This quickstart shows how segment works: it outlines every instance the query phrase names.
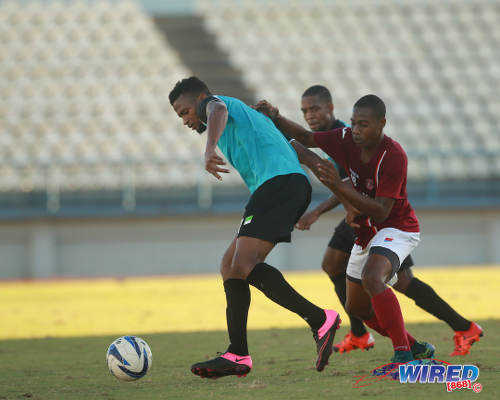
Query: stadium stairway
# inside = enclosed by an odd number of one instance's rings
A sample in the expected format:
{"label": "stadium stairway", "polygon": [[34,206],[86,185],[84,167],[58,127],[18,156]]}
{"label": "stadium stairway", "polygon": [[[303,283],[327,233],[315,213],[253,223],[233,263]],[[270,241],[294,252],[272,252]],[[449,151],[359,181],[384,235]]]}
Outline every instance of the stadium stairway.
{"label": "stadium stairway", "polygon": [[176,49],[182,61],[194,74],[207,83],[213,93],[236,97],[249,104],[253,104],[256,98],[254,92],[243,83],[240,72],[231,65],[228,54],[217,46],[214,35],[206,30],[202,16],[159,16],[153,17],[155,24],[164,35],[171,46]]}

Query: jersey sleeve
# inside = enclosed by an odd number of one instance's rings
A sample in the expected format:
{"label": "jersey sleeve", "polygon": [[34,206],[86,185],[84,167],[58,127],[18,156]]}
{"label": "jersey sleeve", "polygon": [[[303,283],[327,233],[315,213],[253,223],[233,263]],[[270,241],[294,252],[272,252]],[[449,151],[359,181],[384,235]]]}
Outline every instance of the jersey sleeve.
{"label": "jersey sleeve", "polygon": [[398,153],[396,154],[387,154],[381,161],[376,174],[377,184],[376,193],[376,197],[383,197],[396,199],[396,200],[404,198],[403,190],[407,177],[407,156],[403,153]]}
{"label": "jersey sleeve", "polygon": [[314,132],[314,139],[317,145],[329,156],[338,164],[344,168],[346,168],[346,154],[347,136],[351,134],[350,128],[345,127],[332,130],[319,132]]}

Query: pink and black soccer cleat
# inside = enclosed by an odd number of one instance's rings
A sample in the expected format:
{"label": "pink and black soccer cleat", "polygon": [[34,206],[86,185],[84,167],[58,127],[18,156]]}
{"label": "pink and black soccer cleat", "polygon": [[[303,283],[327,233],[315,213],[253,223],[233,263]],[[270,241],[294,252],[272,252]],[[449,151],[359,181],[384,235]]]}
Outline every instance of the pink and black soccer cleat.
{"label": "pink and black soccer cleat", "polygon": [[328,360],[332,352],[333,343],[336,332],[342,322],[339,315],[335,310],[325,310],[326,320],[320,329],[316,330],[313,330],[313,336],[316,342],[317,348],[317,353],[316,370],[321,372],[328,363]]}
{"label": "pink and black soccer cleat", "polygon": [[207,361],[194,364],[191,368],[192,373],[203,378],[210,378],[215,379],[226,376],[233,375],[240,377],[246,376],[251,371],[252,365],[252,361],[250,356],[240,356],[232,353],[226,352],[215,358]]}

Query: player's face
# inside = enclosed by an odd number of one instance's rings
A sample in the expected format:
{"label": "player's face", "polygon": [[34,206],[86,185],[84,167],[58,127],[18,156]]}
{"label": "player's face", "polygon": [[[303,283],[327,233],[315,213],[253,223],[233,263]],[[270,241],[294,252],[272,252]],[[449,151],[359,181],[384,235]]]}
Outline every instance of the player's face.
{"label": "player's face", "polygon": [[304,118],[312,131],[321,131],[330,129],[333,117],[333,103],[327,103],[323,102],[316,96],[303,96],[301,102],[301,110],[303,114]]}
{"label": "player's face", "polygon": [[386,122],[385,118],[381,119],[377,117],[372,109],[361,107],[362,108],[354,107],[351,122],[353,138],[356,145],[360,147],[369,147],[377,144],[379,140]]}
{"label": "player's face", "polygon": [[184,93],[177,98],[173,103],[173,107],[178,116],[183,120],[184,125],[195,131],[199,132],[203,127],[200,120],[197,115],[196,110],[199,100],[193,95],[188,93]]}

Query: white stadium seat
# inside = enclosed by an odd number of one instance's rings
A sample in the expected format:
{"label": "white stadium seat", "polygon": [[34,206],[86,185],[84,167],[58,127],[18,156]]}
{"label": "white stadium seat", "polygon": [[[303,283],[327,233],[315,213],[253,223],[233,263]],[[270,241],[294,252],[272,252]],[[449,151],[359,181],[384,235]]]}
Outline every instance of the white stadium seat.
{"label": "white stadium seat", "polygon": [[[188,134],[171,108],[166,93],[180,77],[188,76],[190,72],[184,67],[175,51],[165,42],[149,17],[132,1],[109,2],[65,1],[28,2],[24,4],[9,1],[0,3],[0,92],[3,104],[9,107],[0,109],[7,123],[2,125],[0,135],[1,172],[0,191],[7,190],[45,189],[48,184],[56,185],[62,190],[121,188],[120,165],[151,162],[151,169],[161,168],[160,178],[142,180],[139,174],[134,184],[159,186],[185,179],[183,185],[195,185],[198,177],[187,174],[183,179],[167,165],[173,160],[182,159],[198,168],[202,148],[199,138]],[[45,176],[49,164],[58,180],[50,183],[38,176]],[[8,178],[19,174],[18,187],[15,179]],[[187,136],[197,140],[186,140]]]}
{"label": "white stadium seat", "polygon": [[[332,90],[337,117],[348,121],[352,104],[359,97],[370,92],[381,95],[388,106],[388,133],[404,144],[410,157],[422,157],[428,151],[431,161],[415,163],[419,168],[409,170],[410,179],[427,179],[432,173],[423,171],[432,163],[432,156],[440,163],[441,154],[461,150],[465,154],[474,153],[479,154],[499,137],[498,124],[500,120],[497,85],[500,61],[500,26],[500,6],[496,1],[458,0],[443,2],[408,0],[367,2],[351,0],[274,2],[247,0],[199,0],[199,9],[206,18],[206,25],[242,72],[243,78],[258,94],[279,106],[281,111],[297,121],[303,121],[298,106],[300,94],[311,84],[324,84]],[[467,123],[467,118],[481,121],[490,128],[484,130],[490,138],[485,138]],[[439,179],[457,178],[461,170],[444,168]],[[467,168],[468,175],[484,178],[484,169]],[[450,129],[449,120],[458,120],[459,124]],[[419,131],[408,121],[419,120]],[[479,166],[479,162],[470,157],[470,162]],[[438,127],[431,130],[425,127],[430,124]]]}
{"label": "white stadium seat", "polygon": [[[389,107],[387,133],[402,143],[410,157],[409,178],[414,180],[437,179],[480,179],[500,175],[500,161],[491,155],[500,150],[500,103],[498,99],[498,77],[500,73],[500,7],[497,1],[451,0],[445,2],[410,0],[383,0],[375,2],[348,0],[328,1],[198,0],[198,12],[205,17],[206,26],[242,75],[242,79],[258,96],[278,105],[282,113],[303,123],[299,107],[300,94],[311,84],[324,84],[333,91],[336,116],[348,122],[352,105],[359,97],[370,92],[380,95]],[[2,1],[0,7],[0,191],[21,190],[44,190],[47,185],[56,185],[61,190],[121,188],[124,170],[132,169],[136,187],[156,187],[193,186],[206,177],[201,160],[203,143],[198,135],[185,129],[169,104],[167,93],[177,80],[192,74],[182,63],[179,55],[160,34],[151,19],[132,1]],[[221,185],[239,185],[242,181],[233,169]]]}

